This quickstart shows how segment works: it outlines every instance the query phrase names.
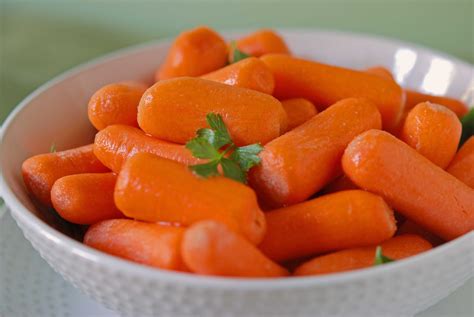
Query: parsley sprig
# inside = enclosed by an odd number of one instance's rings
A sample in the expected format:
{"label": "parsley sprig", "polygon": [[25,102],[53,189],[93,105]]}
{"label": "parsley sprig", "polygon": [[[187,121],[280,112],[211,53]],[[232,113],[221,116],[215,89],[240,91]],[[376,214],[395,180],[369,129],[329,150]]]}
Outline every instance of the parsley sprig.
{"label": "parsley sprig", "polygon": [[474,109],[473,107],[466,115],[462,117],[461,121],[462,125],[462,133],[461,140],[459,146],[460,146],[472,136],[474,135]]}
{"label": "parsley sprig", "polygon": [[235,63],[246,58],[251,57],[251,55],[245,53],[238,49],[237,44],[234,40],[230,43],[231,53],[232,51],[231,57],[230,64]]}
{"label": "parsley sprig", "polygon": [[247,183],[247,172],[253,167],[259,164],[261,160],[258,155],[263,149],[260,144],[254,144],[246,146],[237,147],[232,140],[221,115],[213,113],[209,113],[205,118],[210,128],[199,129],[196,133],[196,137],[186,143],[186,148],[189,149],[196,158],[204,159],[208,159],[207,163],[192,165],[189,168],[196,174],[204,178],[220,175],[218,168],[220,164],[224,176],[243,183]]}
{"label": "parsley sprig", "polygon": [[57,143],[53,142],[50,147],[50,148],[49,152],[52,153],[56,153],[57,149],[56,148],[56,144]]}
{"label": "parsley sprig", "polygon": [[381,246],[377,246],[376,248],[374,262],[374,266],[375,266],[387,263],[393,262],[396,261],[392,259],[383,255],[382,248]]}

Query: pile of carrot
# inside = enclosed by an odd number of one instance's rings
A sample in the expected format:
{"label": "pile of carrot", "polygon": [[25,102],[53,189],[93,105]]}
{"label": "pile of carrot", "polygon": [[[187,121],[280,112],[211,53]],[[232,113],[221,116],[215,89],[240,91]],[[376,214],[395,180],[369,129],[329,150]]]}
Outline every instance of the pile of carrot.
{"label": "pile of carrot", "polygon": [[260,30],[229,43],[209,27],[198,27],[180,34],[171,45],[168,54],[155,73],[155,83],[129,82],[111,83],[97,90],[85,107],[91,123],[98,131],[93,143],[82,147],[32,156],[23,163],[22,173],[26,187],[37,203],[53,208],[63,219],[87,228],[82,241],[87,245],[112,255],[157,268],[196,274],[235,277],[284,277],[328,274],[371,267],[378,263],[400,260],[420,253],[474,230],[474,136],[461,144],[461,135],[467,135],[460,120],[469,110],[464,103],[453,98],[433,96],[402,88],[387,69],[379,66],[364,70],[347,69],[294,56],[282,37],[272,30]]}

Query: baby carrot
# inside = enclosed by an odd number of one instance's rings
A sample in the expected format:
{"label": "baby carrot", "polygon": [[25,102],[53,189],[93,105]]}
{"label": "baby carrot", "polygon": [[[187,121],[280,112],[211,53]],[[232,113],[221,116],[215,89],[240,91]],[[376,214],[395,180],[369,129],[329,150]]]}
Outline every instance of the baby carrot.
{"label": "baby carrot", "polygon": [[62,218],[70,222],[78,224],[93,224],[103,220],[118,218],[122,218],[123,214],[116,208],[114,201],[114,189],[116,181],[116,175],[112,173],[86,173],[66,176],[59,179],[54,183],[51,192],[51,197],[52,203],[55,209]]}
{"label": "baby carrot", "polygon": [[183,32],[176,38],[172,45],[164,62],[157,71],[155,77],[156,81],[175,77],[190,76],[199,76],[218,69],[226,65],[228,56],[228,50],[227,45],[220,35],[211,29],[205,26],[201,26],[194,29]]}
{"label": "baby carrot", "polygon": [[394,82],[366,72],[353,70],[301,59],[290,56],[273,54],[260,57],[274,74],[275,82],[274,96],[280,99],[303,97],[313,102],[320,111],[342,99],[352,97],[360,97],[369,99],[377,106],[381,114],[384,129],[390,129],[396,125],[403,109],[404,95],[402,89]]}
{"label": "baby carrot", "polygon": [[467,185],[474,189],[474,137],[470,137],[462,146],[448,167],[447,171]]}
{"label": "baby carrot", "polygon": [[147,135],[140,129],[128,126],[120,125],[114,125],[106,128],[96,134],[94,145],[94,153],[101,162],[113,171],[117,173],[119,172],[126,159],[140,152],[149,153],[165,158],[173,160],[187,165],[202,163],[202,161],[193,157],[192,153],[182,145],[175,144],[157,139]]}
{"label": "baby carrot", "polygon": [[359,187],[353,183],[350,179],[350,178],[345,175],[342,175],[327,185],[323,190],[325,194],[337,192],[347,190],[355,189],[359,189]]}
{"label": "baby carrot", "polygon": [[419,236],[430,242],[433,246],[437,246],[443,243],[443,240],[431,233],[427,231],[413,222],[409,220],[406,220],[399,226],[396,235],[398,236],[408,234],[414,234]]}
{"label": "baby carrot", "polygon": [[259,247],[268,257],[276,261],[284,261],[315,254],[355,247],[366,246],[379,243],[393,236],[396,229],[395,220],[392,211],[381,197],[361,190],[349,190],[322,196],[302,203],[268,212],[265,214],[267,222],[267,232],[264,239]]}
{"label": "baby carrot", "polygon": [[400,139],[412,147],[435,164],[445,169],[451,161],[456,153],[461,136],[462,126],[460,121],[454,112],[443,106],[427,102],[423,102],[414,107],[409,113],[404,122],[400,136]]}
{"label": "baby carrot", "polygon": [[143,96],[139,106],[138,115],[138,121],[140,126],[145,132],[163,140],[183,144],[194,137],[198,129],[206,127],[206,114],[211,113],[216,113],[221,115],[235,144],[239,146],[257,143],[264,144],[280,135],[282,115],[285,114],[280,102],[272,96],[253,90],[228,85],[199,78],[182,77],[159,82],[147,90]]}
{"label": "baby carrot", "polygon": [[180,247],[185,228],[153,223],[146,223],[134,220],[124,219],[114,219],[112,220],[106,220],[92,225],[87,231],[84,238],[84,243],[89,246],[115,256],[130,260],[138,263],[163,269],[172,270],[188,271],[182,260],[180,253]]}
{"label": "baby carrot", "polygon": [[139,102],[141,97],[147,88],[147,86],[141,83],[135,82],[125,82],[121,83],[110,84],[103,87],[93,94],[88,104],[88,113],[89,119],[93,125],[97,130],[101,130],[110,125],[119,124],[134,126],[138,127],[137,118],[137,111]]}
{"label": "baby carrot", "polygon": [[352,181],[360,187],[380,195],[385,198],[387,202],[401,214],[431,232],[446,240],[450,240],[474,229],[474,190],[463,183],[431,162],[405,143],[386,132],[377,130],[370,130],[359,135],[348,145],[343,156],[342,163],[345,174],[350,177]]}
{"label": "baby carrot", "polygon": [[209,80],[215,81],[229,85],[234,86],[256,90],[271,95],[274,89],[274,80],[272,72],[268,68],[260,59],[254,57],[250,57],[217,70],[200,77]]}
{"label": "baby carrot", "polygon": [[181,249],[182,258],[191,271],[199,274],[210,275],[238,277],[278,277],[287,276],[288,272],[284,268],[273,262],[261,253],[259,249],[242,237],[227,228],[224,224],[214,221],[203,221],[195,224],[186,230],[183,239]]}
{"label": "baby carrot", "polygon": [[[353,270],[365,268],[373,266],[374,262],[376,246],[350,249],[340,251],[317,257],[303,264],[295,270],[294,275],[301,276],[327,274]],[[398,260],[412,256],[426,251],[432,248],[431,243],[416,235],[406,234],[408,235],[396,236],[386,241],[381,244],[383,255],[394,260]]]}
{"label": "baby carrot", "polygon": [[287,130],[289,131],[302,124],[310,119],[317,114],[317,110],[315,106],[308,100],[303,98],[296,98],[292,99],[287,99],[281,101],[283,107],[287,115]]}
{"label": "baby carrot", "polygon": [[308,198],[340,174],[340,160],[347,144],[356,136],[362,132],[374,128],[381,128],[380,114],[372,103],[364,99],[350,98],[338,102],[326,110],[318,114],[302,125],[267,144],[260,154],[261,164],[250,171],[250,183],[257,193],[264,205],[275,208],[300,202]]}
{"label": "baby carrot", "polygon": [[442,96],[435,96],[418,92],[410,89],[406,89],[406,98],[405,107],[408,111],[420,103],[429,101],[429,102],[442,105],[448,108],[454,112],[458,117],[462,117],[464,115],[468,112],[468,107],[464,103],[459,100],[450,97]]}
{"label": "baby carrot", "polygon": [[291,54],[285,42],[282,37],[272,30],[266,29],[262,29],[246,36],[236,41],[237,48],[241,51],[249,55],[258,57],[267,54],[274,53],[287,54]]}
{"label": "baby carrot", "polygon": [[264,216],[257,203],[255,194],[251,188],[228,178],[220,176],[213,177],[206,179],[196,176],[184,165],[146,153],[138,153],[125,163],[118,177],[115,193],[115,202],[119,209],[128,217],[151,222],[156,221],[176,222],[189,225],[201,220],[212,220],[221,221],[235,231],[241,233],[248,239],[255,244],[260,242],[265,232],[265,221]]}
{"label": "baby carrot", "polygon": [[68,175],[84,173],[96,173],[107,172],[108,170],[95,156],[93,152],[93,144],[59,152],[36,155],[25,160],[22,165],[22,173],[24,182],[30,193],[44,205],[51,206],[51,189],[56,180],[60,178]]}
{"label": "baby carrot", "polygon": [[380,76],[380,77],[394,81],[394,79],[392,73],[386,68],[382,66],[375,66],[367,69],[366,68],[366,72],[376,75]]}

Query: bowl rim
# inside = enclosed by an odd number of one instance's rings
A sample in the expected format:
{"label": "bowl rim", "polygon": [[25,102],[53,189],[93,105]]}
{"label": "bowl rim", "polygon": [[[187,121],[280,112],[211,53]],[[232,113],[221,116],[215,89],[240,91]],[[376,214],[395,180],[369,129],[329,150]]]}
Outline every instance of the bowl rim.
{"label": "bowl rim", "polygon": [[[150,267],[107,254],[83,244],[60,232],[41,220],[27,209],[19,200],[8,185],[2,173],[0,173],[0,195],[16,220],[25,226],[34,230],[43,238],[49,240],[61,249],[99,265],[112,266],[117,270],[125,271],[155,280],[160,280],[173,283],[211,287],[222,289],[244,289],[248,290],[302,288],[332,284],[344,283],[356,280],[363,280],[370,276],[376,276],[414,266],[423,261],[428,261],[434,257],[441,256],[444,250],[460,245],[474,239],[474,230],[464,235],[421,254],[385,265],[326,275],[283,278],[239,278],[208,276],[190,274]],[[168,45],[174,37],[168,37],[126,47],[98,57],[74,67],[56,76],[40,86],[21,101],[8,116],[4,122],[0,131],[0,160],[3,161],[3,142],[6,134],[19,113],[29,105],[37,96],[68,78],[93,68],[108,60],[126,56],[155,46]],[[313,28],[273,28],[279,32],[286,34],[317,33],[338,36],[347,36],[407,47],[419,52],[432,54],[449,60],[464,67],[474,69],[472,64],[450,55],[424,46],[386,37],[361,33]],[[250,29],[222,30],[221,33],[226,37],[242,33]]]}

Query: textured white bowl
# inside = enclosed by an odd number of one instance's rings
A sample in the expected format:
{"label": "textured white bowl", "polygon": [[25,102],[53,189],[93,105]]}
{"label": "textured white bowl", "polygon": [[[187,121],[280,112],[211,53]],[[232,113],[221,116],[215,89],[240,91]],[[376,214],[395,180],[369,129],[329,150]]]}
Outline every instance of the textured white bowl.
{"label": "textured white bowl", "polygon": [[[409,316],[428,307],[447,295],[473,275],[474,259],[474,236],[473,232],[418,256],[379,267],[339,274],[316,277],[269,280],[231,279],[203,277],[148,268],[101,253],[82,244],[53,228],[57,222],[34,207],[24,187],[20,171],[22,161],[32,155],[48,151],[54,141],[59,150],[91,142],[94,132],[87,118],[86,103],[91,94],[102,85],[121,80],[144,80],[151,81],[154,69],[161,63],[169,45],[167,40],[120,51],[75,69],[44,85],[24,100],[7,119],[2,130],[0,153],[2,175],[0,179],[1,194],[25,236],[53,268],[74,285],[108,307],[130,316],[290,316]],[[360,68],[383,64],[393,71],[397,80],[405,86],[433,93],[468,98],[467,93],[473,82],[473,66],[443,54],[402,42],[348,33],[302,30],[281,30],[294,54],[339,65]]]}

